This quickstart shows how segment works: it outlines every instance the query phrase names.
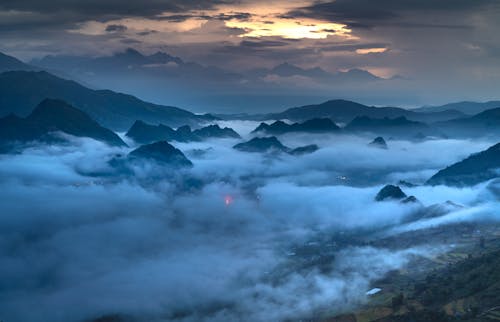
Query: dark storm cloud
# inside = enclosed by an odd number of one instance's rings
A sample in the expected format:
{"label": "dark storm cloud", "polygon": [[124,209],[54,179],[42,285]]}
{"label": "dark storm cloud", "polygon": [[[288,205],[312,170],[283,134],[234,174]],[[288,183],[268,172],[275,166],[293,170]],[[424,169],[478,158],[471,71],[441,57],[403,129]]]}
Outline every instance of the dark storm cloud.
{"label": "dark storm cloud", "polygon": [[[44,30],[51,31],[74,28],[79,23],[94,20],[103,22],[128,17],[141,17],[179,22],[192,17],[188,12],[192,10],[208,10],[227,2],[223,0],[212,1],[204,0],[166,0],[128,1],[124,2],[119,0],[103,1],[94,0],[88,1],[66,0],[46,1],[26,0],[16,1],[0,0],[0,13],[3,13],[0,20],[0,32],[13,32],[27,30]],[[172,13],[173,15],[167,17],[158,15],[164,13]],[[235,13],[234,18],[241,17],[244,13]],[[218,19],[229,19],[230,15],[225,17],[221,15]],[[206,19],[216,19],[207,15]]]}
{"label": "dark storm cloud", "polygon": [[83,20],[117,16],[147,16],[156,15],[164,12],[181,13],[191,10],[202,9],[210,9],[217,4],[226,3],[226,1],[192,0],[156,0],[134,1],[108,0],[109,1],[92,0],[88,1],[70,0],[41,1],[33,0],[26,0],[14,1],[2,0],[0,3],[0,9],[5,10],[13,10],[43,13],[51,13],[56,12],[73,14]]}
{"label": "dark storm cloud", "polygon": [[138,32],[137,35],[142,36],[146,36],[152,34],[158,33],[158,31],[154,30],[150,30],[146,31]]}
{"label": "dark storm cloud", "polygon": [[385,48],[389,47],[389,43],[367,43],[363,44],[345,44],[333,45],[329,45],[322,47],[321,48],[322,51],[329,52],[336,52],[351,51],[355,51],[359,49],[380,48]]}
{"label": "dark storm cloud", "polygon": [[177,14],[162,16],[154,17],[150,17],[153,19],[162,21],[177,22],[181,22],[185,21],[189,19],[212,20],[227,21],[235,19],[238,20],[245,21],[251,18],[252,15],[250,13],[240,12],[236,12],[234,13],[222,13],[214,15],[196,14]]}
{"label": "dark storm cloud", "polygon": [[265,41],[244,41],[240,42],[240,46],[247,47],[260,48],[275,47],[279,47],[286,46],[290,43],[283,41],[263,40]]}
{"label": "dark storm cloud", "polygon": [[119,41],[121,42],[121,43],[129,45],[137,44],[141,44],[142,42],[138,40],[134,39],[123,39]]}
{"label": "dark storm cloud", "polygon": [[289,46],[288,39],[287,42],[278,40],[247,41],[243,41],[237,44],[226,42],[219,46],[213,48],[212,53],[232,55],[239,57],[244,57],[250,54],[260,56],[272,61],[281,62],[285,60],[295,60],[298,58],[304,59],[317,54],[316,48],[310,47],[297,48],[293,46]]}
{"label": "dark storm cloud", "polygon": [[107,25],[105,29],[106,32],[123,32],[127,30],[127,27],[125,25],[111,24],[112,25]]}
{"label": "dark storm cloud", "polygon": [[[480,0],[476,1],[460,0],[445,0],[441,1],[425,0],[407,0],[399,1],[383,0],[379,1],[361,0],[338,0],[327,2],[318,2],[308,6],[291,11],[284,15],[285,17],[292,18],[304,17],[326,19],[334,22],[345,23],[352,27],[363,28],[371,27],[382,24],[392,23],[407,14],[411,14],[417,16],[432,13],[445,13],[470,12],[497,3],[493,0]],[[450,25],[435,24],[434,27],[447,27]],[[416,23],[415,27],[419,27]]]}

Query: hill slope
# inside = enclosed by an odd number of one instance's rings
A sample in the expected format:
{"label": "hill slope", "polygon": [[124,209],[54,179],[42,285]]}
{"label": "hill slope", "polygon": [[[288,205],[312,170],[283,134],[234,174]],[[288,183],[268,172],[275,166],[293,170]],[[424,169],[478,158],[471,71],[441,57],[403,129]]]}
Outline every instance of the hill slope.
{"label": "hill slope", "polygon": [[20,70],[27,71],[35,70],[38,69],[21,61],[11,56],[1,53],[0,54],[0,74],[1,72],[12,71],[18,71]]}
{"label": "hill slope", "polygon": [[72,81],[66,80],[45,72],[15,71],[0,73],[0,117],[13,113],[19,116],[27,116],[38,103],[46,98],[61,99],[83,111],[104,126],[119,131],[127,130],[138,118],[153,124],[162,123],[172,126],[178,126],[188,124],[196,124],[206,118],[179,108],[158,105],[142,101],[133,96],[106,90],[92,90]]}
{"label": "hill slope", "polygon": [[495,178],[500,176],[500,142],[484,151],[472,155],[467,158],[440,171],[430,178],[427,183],[432,185],[443,184],[456,186],[471,185]]}
{"label": "hill slope", "polygon": [[0,119],[0,143],[7,144],[11,143],[15,141],[24,142],[43,139],[51,132],[60,131],[75,136],[92,138],[114,146],[126,146],[126,144],[113,132],[101,126],[93,120],[85,113],[60,100],[45,99],[39,104],[27,118],[22,118],[12,115]]}
{"label": "hill slope", "polygon": [[330,118],[336,122],[346,123],[352,121],[355,117],[364,116],[375,118],[394,118],[403,116],[411,120],[424,122],[449,120],[463,116],[460,112],[450,110],[437,113],[420,113],[396,107],[377,107],[369,106],[346,100],[337,99],[314,105],[309,105],[291,108],[279,113],[275,113],[262,116],[262,119],[287,119],[295,121],[301,121],[313,118]]}

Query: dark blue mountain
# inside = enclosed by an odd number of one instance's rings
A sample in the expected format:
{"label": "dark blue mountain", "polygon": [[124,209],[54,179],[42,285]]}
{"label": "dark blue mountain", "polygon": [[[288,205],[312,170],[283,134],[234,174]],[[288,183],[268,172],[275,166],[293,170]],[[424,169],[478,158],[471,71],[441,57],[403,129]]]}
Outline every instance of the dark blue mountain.
{"label": "dark blue mountain", "polygon": [[488,180],[500,177],[500,142],[484,151],[472,155],[465,159],[446,168],[441,170],[429,179],[426,183],[433,185],[442,184],[454,186],[460,186],[473,185]]}
{"label": "dark blue mountain", "polygon": [[153,125],[137,120],[125,135],[131,138],[138,143],[149,143],[162,140],[169,141],[177,141],[182,142],[199,141],[210,138],[240,138],[239,134],[230,128],[222,128],[217,125],[210,125],[193,131],[189,126],[183,126],[175,130],[163,124]]}
{"label": "dark blue mountain", "polygon": [[498,137],[500,134],[500,107],[498,108],[490,109],[469,117],[464,117],[444,122],[435,123],[434,125],[440,129],[449,136],[460,137],[479,137],[483,136]]}
{"label": "dark blue mountain", "polygon": [[51,140],[51,133],[60,131],[78,137],[88,137],[115,146],[126,146],[126,144],[113,132],[101,126],[85,113],[60,100],[46,99],[39,103],[27,118],[21,118],[11,114],[8,116],[0,119],[0,144],[4,146],[13,144],[16,142],[26,142],[38,140]]}
{"label": "dark blue mountain", "polygon": [[38,70],[35,67],[25,63],[21,61],[14,57],[1,53],[0,54],[0,74],[1,72],[12,71],[29,71]]}
{"label": "dark blue mountain", "polygon": [[142,101],[133,96],[106,90],[93,90],[85,87],[73,81],[62,79],[46,72],[13,71],[0,74],[0,117],[11,113],[21,116],[27,116],[39,102],[46,98],[60,99],[83,111],[104,126],[119,131],[127,130],[138,118],[153,124],[161,123],[171,126],[190,124],[196,125],[200,122],[213,117],[197,115],[179,108],[159,105]]}
{"label": "dark blue mountain", "polygon": [[261,132],[276,135],[294,132],[321,133],[332,133],[337,132],[341,129],[330,119],[326,118],[314,118],[306,121],[302,123],[298,123],[288,124],[282,121],[277,121],[269,125],[265,123],[261,123],[252,133]]}
{"label": "dark blue mountain", "polygon": [[405,109],[396,107],[376,107],[363,105],[352,101],[337,99],[318,104],[291,108],[279,113],[268,114],[259,116],[263,120],[268,119],[302,121],[314,118],[329,118],[336,122],[343,123],[347,123],[360,116],[365,116],[373,118],[392,118],[405,117],[410,120],[424,122],[450,120],[465,115],[456,111],[447,111],[436,113],[420,113]]}
{"label": "dark blue mountain", "polygon": [[143,145],[129,153],[128,158],[131,161],[152,161],[161,164],[173,166],[178,167],[191,167],[193,164],[181,151],[165,141],[160,141],[151,144]]}

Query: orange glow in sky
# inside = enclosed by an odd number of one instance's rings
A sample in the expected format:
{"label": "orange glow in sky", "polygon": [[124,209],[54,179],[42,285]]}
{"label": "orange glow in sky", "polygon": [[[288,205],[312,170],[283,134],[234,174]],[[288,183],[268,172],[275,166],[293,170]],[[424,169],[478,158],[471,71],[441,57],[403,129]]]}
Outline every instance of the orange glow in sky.
{"label": "orange glow in sky", "polygon": [[238,28],[245,29],[247,32],[239,36],[242,37],[254,37],[258,38],[262,37],[275,36],[291,39],[300,39],[304,38],[315,39],[323,39],[330,35],[335,35],[347,38],[351,38],[350,31],[346,26],[342,24],[311,21],[276,18],[272,18],[271,20],[261,21],[256,20],[246,21],[240,21],[236,20],[226,22],[226,26],[233,28]]}
{"label": "orange glow in sky", "polygon": [[381,47],[383,48],[369,48],[357,49],[356,52],[358,54],[363,54],[378,53],[382,53],[388,50],[386,49],[388,48]]}

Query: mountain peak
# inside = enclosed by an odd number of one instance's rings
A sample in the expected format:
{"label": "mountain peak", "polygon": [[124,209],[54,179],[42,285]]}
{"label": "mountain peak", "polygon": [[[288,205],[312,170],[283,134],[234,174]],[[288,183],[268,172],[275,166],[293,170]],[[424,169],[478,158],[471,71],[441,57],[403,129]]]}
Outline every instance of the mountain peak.
{"label": "mountain peak", "polygon": [[26,142],[44,139],[53,132],[63,132],[67,134],[79,137],[87,137],[110,144],[114,146],[126,146],[126,144],[113,132],[101,126],[84,112],[75,108],[69,104],[61,100],[55,99],[45,99],[39,103],[27,118],[7,117],[0,120],[0,141],[15,142],[17,141]]}
{"label": "mountain peak", "polygon": [[22,70],[23,71],[36,70],[36,68],[25,63],[16,58],[0,52],[0,74],[1,72],[12,71],[18,71]]}
{"label": "mountain peak", "polygon": [[121,54],[125,54],[129,56],[144,57],[143,53],[142,55],[138,50],[129,47]]}
{"label": "mountain peak", "polygon": [[159,141],[154,143],[143,145],[129,153],[129,156],[133,159],[147,159],[155,161],[162,164],[167,164],[184,167],[191,167],[193,164],[181,151],[165,141]]}

